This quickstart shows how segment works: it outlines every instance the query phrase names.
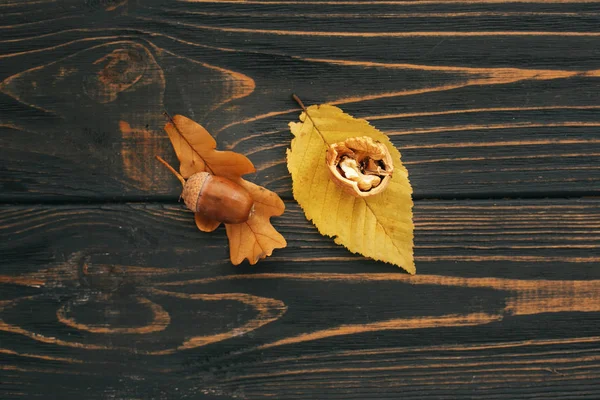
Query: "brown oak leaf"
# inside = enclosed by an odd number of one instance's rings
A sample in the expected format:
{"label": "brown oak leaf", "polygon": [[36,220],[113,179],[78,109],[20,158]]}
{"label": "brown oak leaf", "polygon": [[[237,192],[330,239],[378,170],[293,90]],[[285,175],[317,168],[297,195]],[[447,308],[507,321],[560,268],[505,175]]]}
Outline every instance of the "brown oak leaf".
{"label": "brown oak leaf", "polygon": [[230,259],[233,264],[238,266],[246,257],[252,265],[256,264],[259,260],[272,254],[273,249],[286,247],[287,243],[284,237],[269,223],[270,216],[279,216],[284,212],[285,206],[283,202],[276,193],[270,191],[262,187],[242,179],[236,182],[246,189],[251,195],[255,204],[254,212],[249,219],[245,223],[237,224],[225,224],[230,246]]}
{"label": "brown oak leaf", "polygon": [[192,120],[182,115],[175,115],[165,127],[180,163],[180,173],[186,179],[195,173],[204,171],[234,180],[245,174],[256,172],[251,160],[241,154],[229,151],[216,151],[216,141],[204,127]]}
{"label": "brown oak leaf", "polygon": [[[254,202],[254,210],[247,221],[239,224],[225,224],[230,246],[230,260],[236,266],[246,259],[253,265],[261,259],[271,255],[274,249],[287,247],[286,239],[270,224],[270,217],[281,215],[285,209],[285,205],[278,195],[260,186],[242,179],[242,175],[256,171],[250,160],[241,154],[230,151],[216,151],[216,141],[204,127],[192,120],[181,115],[176,115],[169,120],[165,127],[180,163],[180,171],[182,176],[187,179],[193,174],[206,171],[214,175],[225,177],[238,184],[248,191]],[[195,222],[199,230],[206,232],[213,232],[221,223],[213,220],[199,213],[195,213]]]}
{"label": "brown oak leaf", "polygon": [[211,232],[215,230],[220,226],[220,222],[215,220],[212,220],[204,216],[203,214],[199,213],[195,213],[195,222],[198,229],[204,232]]}

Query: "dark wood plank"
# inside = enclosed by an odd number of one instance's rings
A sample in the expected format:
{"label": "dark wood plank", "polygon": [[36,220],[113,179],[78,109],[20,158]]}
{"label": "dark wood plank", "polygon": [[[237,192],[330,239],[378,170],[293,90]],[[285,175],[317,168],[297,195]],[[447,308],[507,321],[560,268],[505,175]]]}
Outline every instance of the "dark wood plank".
{"label": "dark wood plank", "polygon": [[155,204],[118,204],[67,206],[0,206],[1,310],[2,398],[43,398],[50,392],[77,399],[84,389],[87,398],[293,398],[424,398],[485,396],[492,398],[597,398],[600,394],[600,269],[600,200],[587,200],[420,201],[415,205],[417,277],[407,276],[396,267],[361,258],[319,236],[294,203],[274,222],[290,244],[257,266],[229,266],[224,230],[205,235],[195,229],[191,215],[179,205]]}
{"label": "dark wood plank", "polygon": [[[224,399],[403,398],[595,399],[600,397],[600,199],[600,193],[599,154],[600,2],[587,0],[293,1],[271,0],[135,0],[0,0],[0,227],[0,398],[12,399],[59,398],[66,399]],[[295,91],[308,103],[330,102],[386,131],[401,151],[415,190],[415,254],[419,276],[410,277],[395,267],[354,255],[318,234],[292,199],[284,155],[291,138],[286,125],[299,114],[289,95]],[[259,171],[251,178],[286,197],[287,213],[273,221],[290,245],[254,267],[230,265],[224,229],[206,235],[196,230],[191,215],[175,202],[179,183],[152,159],[157,153],[174,162],[173,150],[161,129],[163,109],[193,117],[216,135],[220,146],[247,154]]]}
{"label": "dark wood plank", "polygon": [[162,109],[194,118],[218,136],[219,145],[247,154],[259,168],[254,179],[290,199],[290,182],[283,159],[291,138],[286,125],[299,114],[289,96],[295,91],[308,103],[330,102],[386,131],[401,150],[418,198],[514,197],[599,195],[599,137],[600,13],[596,2],[400,2],[248,2],[241,4],[224,1],[175,2],[149,1],[69,2],[57,8],[52,2],[6,3],[1,10],[0,122],[1,198],[2,202],[80,199],[157,199],[175,195],[178,183],[152,160],[156,153],[174,158],[162,128]]}

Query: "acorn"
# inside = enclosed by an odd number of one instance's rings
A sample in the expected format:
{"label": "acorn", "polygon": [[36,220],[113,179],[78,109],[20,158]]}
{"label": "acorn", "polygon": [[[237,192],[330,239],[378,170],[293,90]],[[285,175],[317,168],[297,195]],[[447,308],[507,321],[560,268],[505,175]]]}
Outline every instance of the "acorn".
{"label": "acorn", "polygon": [[207,172],[199,172],[192,175],[186,180],[165,161],[157,155],[156,158],[168,168],[179,179],[183,186],[181,197],[188,208],[193,211],[202,215],[208,219],[229,224],[239,224],[247,221],[253,212],[254,206],[254,202],[249,192],[241,186],[229,179],[211,174]]}

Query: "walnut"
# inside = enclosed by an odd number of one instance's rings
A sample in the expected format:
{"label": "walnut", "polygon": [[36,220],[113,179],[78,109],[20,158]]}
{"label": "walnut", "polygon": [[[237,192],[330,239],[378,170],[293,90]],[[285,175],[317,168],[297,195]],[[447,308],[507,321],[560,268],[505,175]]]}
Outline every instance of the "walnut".
{"label": "walnut", "polygon": [[393,169],[392,159],[386,146],[367,136],[363,137],[355,137],[330,145],[327,154],[327,164],[332,180],[341,188],[348,193],[356,197],[367,197],[381,193],[387,186],[392,177]]}

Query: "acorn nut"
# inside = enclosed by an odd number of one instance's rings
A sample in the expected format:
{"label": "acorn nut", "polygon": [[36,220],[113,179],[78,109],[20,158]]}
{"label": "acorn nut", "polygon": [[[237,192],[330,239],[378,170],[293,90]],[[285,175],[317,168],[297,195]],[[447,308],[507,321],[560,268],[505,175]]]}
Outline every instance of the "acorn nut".
{"label": "acorn nut", "polygon": [[243,187],[228,179],[220,176],[216,176],[206,172],[199,172],[189,177],[185,183],[181,196],[189,209],[199,213],[210,219],[229,224],[236,224],[244,222],[248,220],[253,209],[254,203],[252,198],[248,192]]}

